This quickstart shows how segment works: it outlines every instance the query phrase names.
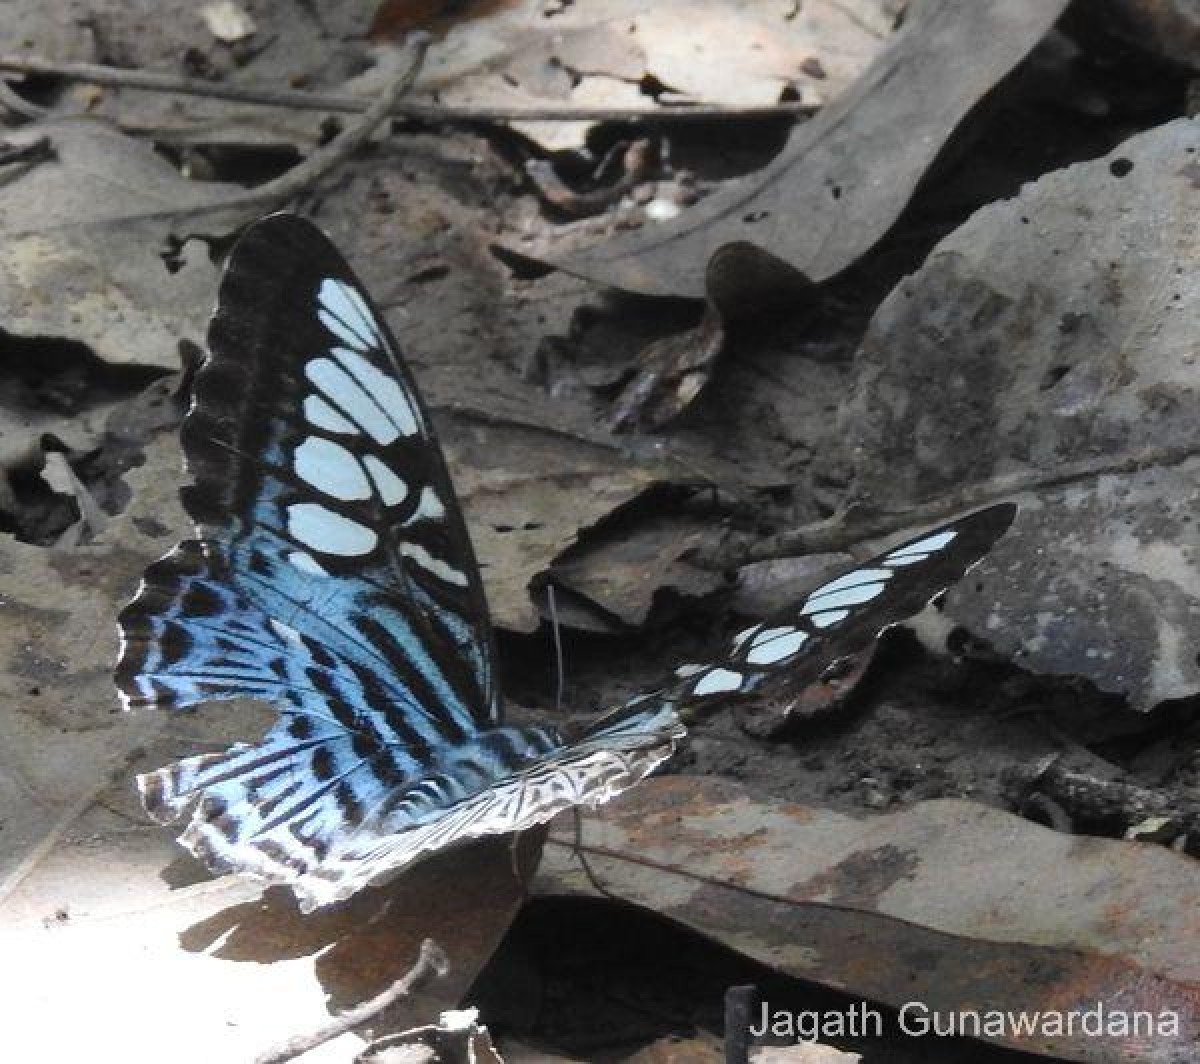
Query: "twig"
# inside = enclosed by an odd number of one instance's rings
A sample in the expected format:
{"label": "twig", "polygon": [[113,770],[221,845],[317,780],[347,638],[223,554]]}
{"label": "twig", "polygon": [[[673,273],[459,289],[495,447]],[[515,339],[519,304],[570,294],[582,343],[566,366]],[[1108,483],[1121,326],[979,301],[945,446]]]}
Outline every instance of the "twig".
{"label": "twig", "polygon": [[237,207],[259,203],[291,199],[349,159],[391,113],[400,97],[411,88],[419,73],[432,40],[430,36],[424,33],[411,35],[410,40],[414,55],[408,66],[363,113],[359,122],[345,130],[327,145],[281,176],[257,188],[223,202],[219,206]]}
{"label": "twig", "polygon": [[[362,98],[350,95],[222,84],[196,79],[95,64],[52,61],[41,57],[0,55],[0,70],[59,77],[109,87],[181,94],[293,109],[348,113],[364,113],[370,104]],[[524,121],[580,121],[646,123],[757,119],[786,116],[803,117],[813,113],[813,106],[791,103],[754,107],[725,107],[717,105],[683,105],[655,108],[603,108],[563,107],[517,108],[461,106],[406,101],[393,104],[393,115],[438,123],[474,123]]]}
{"label": "twig", "polygon": [[1100,779],[1092,776],[1066,770],[1056,758],[1037,766],[1023,779],[1014,773],[1012,784],[1024,789],[1019,801],[1027,805],[1035,795],[1055,803],[1074,824],[1115,826],[1124,831],[1151,817],[1161,817],[1175,825],[1177,833],[1200,839],[1200,803],[1185,797],[1121,781]]}
{"label": "twig", "polygon": [[577,858],[588,881],[594,890],[602,896],[615,901],[621,900],[604,886],[594,871],[586,855],[586,849],[583,842],[583,820],[581,808],[576,804],[572,809],[575,836],[574,840],[573,855]]}
{"label": "twig", "polygon": [[49,114],[49,110],[24,99],[5,81],[0,78],[0,105],[15,115],[30,120],[37,120]]}
{"label": "twig", "polygon": [[285,201],[299,194],[350,158],[369,137],[381,122],[388,118],[397,101],[414,84],[432,39],[428,34],[412,34],[409,40],[414,52],[411,62],[363,114],[359,122],[344,131],[328,144],[279,177],[256,188],[205,203],[138,215],[139,220],[157,217],[182,217]]}
{"label": "twig", "polygon": [[449,962],[443,950],[431,939],[425,939],[422,943],[417,961],[409,971],[379,995],[341,1014],[329,1022],[304,1035],[295,1036],[268,1050],[256,1058],[255,1064],[279,1064],[293,1059],[367,1022],[396,1002],[408,996],[434,978],[443,978],[449,972]]}
{"label": "twig", "polygon": [[556,679],[555,696],[555,711],[561,713],[564,699],[565,687],[565,670],[564,653],[557,607],[554,583],[547,583],[547,600],[551,623],[555,654]]}
{"label": "twig", "polygon": [[619,200],[648,178],[660,161],[658,153],[650,140],[642,138],[626,145],[623,155],[624,171],[613,183],[580,193],[569,187],[558,175],[550,161],[545,159],[529,159],[525,165],[526,173],[535,191],[544,202],[568,215],[576,218],[598,213]]}
{"label": "twig", "polygon": [[1027,796],[1020,804],[1017,811],[1028,819],[1039,820],[1039,815],[1044,818],[1043,822],[1054,830],[1066,834],[1076,833],[1073,819],[1063,806],[1047,795],[1035,792]]}

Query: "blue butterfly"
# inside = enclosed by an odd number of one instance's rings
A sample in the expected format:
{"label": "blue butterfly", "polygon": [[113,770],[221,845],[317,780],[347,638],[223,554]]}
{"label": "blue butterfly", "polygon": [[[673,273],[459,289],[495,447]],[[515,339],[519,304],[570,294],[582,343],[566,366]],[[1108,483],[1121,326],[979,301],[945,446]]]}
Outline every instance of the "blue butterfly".
{"label": "blue butterfly", "polygon": [[645,695],[582,729],[505,724],[495,668],[492,635],[478,567],[431,422],[392,335],[340,254],[316,227],[295,215],[274,215],[249,227],[231,252],[182,439],[192,481],[181,494],[198,533],[148,569],[135,598],[120,614],[121,651],[114,675],[125,708],[180,708],[217,699],[251,697],[275,704],[280,717],[261,741],[184,759],[137,778],[146,811],[164,823],[192,810],[180,842],[215,872],[241,872],[292,887],[304,912],[335,902],[441,848],[481,836],[522,831],[573,805],[597,806],[635,783],[669,757],[686,731],[677,712],[683,704],[755,691],[766,676],[872,637],[902,615],[907,616],[978,560],[1012,519],[1011,508],[995,507],[962,520],[813,593],[785,616],[741,634],[725,659],[679,673],[663,690]]}

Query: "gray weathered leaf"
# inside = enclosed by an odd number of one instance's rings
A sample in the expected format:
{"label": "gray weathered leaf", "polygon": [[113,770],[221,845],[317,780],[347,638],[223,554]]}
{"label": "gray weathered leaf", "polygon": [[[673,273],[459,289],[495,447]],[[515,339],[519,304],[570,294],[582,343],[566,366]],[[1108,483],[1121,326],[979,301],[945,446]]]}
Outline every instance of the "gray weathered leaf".
{"label": "gray weathered leaf", "polygon": [[952,613],[1032,671],[1086,676],[1103,690],[1126,693],[1141,708],[1200,691],[1200,543],[1195,524],[1200,496],[1200,349],[1193,311],[1200,297],[1200,123],[1183,119],[1132,138],[1109,156],[1048,175],[1012,199],[983,209],[935,249],[920,272],[901,284],[878,310],[860,350],[860,382],[842,413],[843,436],[855,471],[853,495],[881,511],[902,510],[948,494],[998,495],[1027,489],[1015,527],[976,572],[966,593],[951,596]]}
{"label": "gray weathered leaf", "polygon": [[[881,0],[809,0],[799,8],[789,3],[710,0],[661,0],[652,6],[632,0],[604,0],[548,8],[536,0],[523,0],[482,12],[470,10],[447,22],[445,39],[432,48],[417,90],[434,91],[442,103],[528,109],[550,105],[598,108],[654,109],[655,100],[642,89],[647,78],[663,86],[662,103],[766,106],[778,103],[786,89],[814,107],[839,94],[865,66],[890,31],[892,20]],[[552,149],[581,147],[592,122],[516,122],[524,134]]]}
{"label": "gray weathered leaf", "polygon": [[194,241],[179,245],[170,243],[173,212],[214,202],[236,190],[233,186],[196,183],[185,180],[147,144],[135,141],[97,120],[72,119],[25,127],[7,135],[13,145],[47,137],[56,157],[38,164],[0,186],[0,330],[21,337],[64,337],[84,343],[106,362],[178,368],[178,338],[202,339],[212,304],[216,273],[205,245]]}

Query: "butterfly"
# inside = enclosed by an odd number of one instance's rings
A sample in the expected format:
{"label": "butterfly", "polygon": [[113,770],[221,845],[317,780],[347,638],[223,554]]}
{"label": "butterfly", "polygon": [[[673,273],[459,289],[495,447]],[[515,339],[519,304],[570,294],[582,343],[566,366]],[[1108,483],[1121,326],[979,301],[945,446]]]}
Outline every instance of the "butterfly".
{"label": "butterfly", "polygon": [[124,708],[178,708],[242,696],[272,703],[280,715],[261,740],[187,758],[137,777],[143,804],[162,823],[191,814],[179,841],[214,872],[238,872],[292,887],[303,912],[336,902],[442,848],[487,835],[520,832],[571,806],[598,806],[640,780],[671,755],[686,731],[678,712],[685,703],[754,690],[761,677],[848,642],[871,637],[919,598],[958,578],[1003,531],[999,507],[988,522],[951,525],[811,594],[796,614],[741,633],[725,660],[677,674],[665,685],[582,727],[506,724],[480,572],[431,422],[392,333],[338,251],[313,223],[281,213],[250,225],[232,249],[181,437],[191,479],[181,496],[198,532],[148,568],[135,597],[117,618],[122,643],[114,677]]}

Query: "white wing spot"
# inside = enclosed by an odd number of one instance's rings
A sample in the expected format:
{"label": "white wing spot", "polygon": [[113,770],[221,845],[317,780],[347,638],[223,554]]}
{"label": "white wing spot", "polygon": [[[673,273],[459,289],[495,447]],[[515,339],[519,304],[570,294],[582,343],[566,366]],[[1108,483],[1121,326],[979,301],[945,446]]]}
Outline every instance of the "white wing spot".
{"label": "white wing spot", "polygon": [[901,557],[920,552],[931,553],[942,549],[957,536],[957,529],[946,529],[915,542],[904,546],[888,554],[886,558],[891,559]]}
{"label": "white wing spot", "polygon": [[692,692],[694,696],[700,696],[735,691],[739,689],[743,679],[741,674],[731,670],[720,668],[714,668],[696,683]]}
{"label": "white wing spot", "polygon": [[930,555],[926,553],[922,552],[916,554],[897,556],[888,556],[884,558],[884,564],[890,567],[895,568],[919,563],[928,559]]}
{"label": "white wing spot", "polygon": [[408,486],[396,475],[395,471],[390,468],[373,455],[367,455],[362,461],[366,466],[376,489],[385,506],[394,506],[398,503],[402,503],[408,496]]}
{"label": "white wing spot", "polygon": [[343,341],[360,350],[366,350],[373,346],[382,347],[379,331],[365,302],[354,288],[342,281],[335,279],[325,279],[318,290],[319,309],[318,316],[322,323]]}
{"label": "white wing spot", "polygon": [[400,545],[400,553],[410,558],[424,569],[447,583],[464,587],[469,583],[465,574],[433,556],[423,547],[418,544],[405,542]]}
{"label": "white wing spot", "polygon": [[358,430],[355,425],[340,414],[323,399],[318,396],[308,396],[303,403],[303,412],[308,422],[314,426],[331,432],[343,434],[357,434]]}
{"label": "white wing spot", "polygon": [[316,503],[297,503],[287,507],[287,521],[289,534],[305,545],[325,554],[348,556],[365,555],[375,548],[379,539],[371,529],[355,521],[339,515]]}
{"label": "white wing spot", "polygon": [[343,410],[359,429],[370,435],[378,444],[385,446],[395,440],[400,434],[399,430],[359,382],[339,364],[328,358],[322,357],[310,361],[305,367],[305,375],[328,399],[336,403]]}
{"label": "white wing spot", "polygon": [[445,508],[435,491],[427,485],[422,490],[418,505],[410,518],[404,522],[405,526],[424,520],[438,520],[445,516]]}
{"label": "white wing spot", "polygon": [[364,458],[364,463],[383,503],[388,506],[396,505],[404,500],[408,494],[408,489],[404,481],[389,467],[374,455],[369,455]]}
{"label": "white wing spot", "polygon": [[844,609],[835,609],[816,613],[809,618],[815,626],[821,628],[825,628],[837,623],[844,619],[849,615],[849,611]]}
{"label": "white wing spot", "polygon": [[812,593],[813,597],[834,592],[868,583],[888,580],[894,575],[891,570],[879,568],[864,568],[847,573],[819,587]]}
{"label": "white wing spot", "polygon": [[732,648],[734,652],[738,651],[744,642],[760,630],[761,625],[754,625],[739,632],[732,638]]}
{"label": "white wing spot", "polygon": [[809,638],[807,633],[799,629],[788,627],[778,627],[765,630],[755,637],[746,658],[747,663],[759,665],[773,664],[797,653]]}
{"label": "white wing spot", "polygon": [[823,588],[817,589],[804,604],[800,614],[810,616],[816,611],[841,608],[866,602],[878,596],[884,590],[885,584],[881,582],[873,582],[850,587],[844,587],[840,590],[827,593]]}
{"label": "white wing spot", "polygon": [[294,450],[293,464],[296,474],[315,488],[326,494],[343,501],[356,500],[368,500],[371,496],[371,485],[360,463],[353,453],[338,443],[318,437],[309,437]]}
{"label": "white wing spot", "polygon": [[344,347],[335,347],[329,352],[355,380],[384,414],[400,435],[409,436],[418,433],[418,424],[414,410],[405,391],[397,380],[377,368],[358,352]]}
{"label": "white wing spot", "polygon": [[287,559],[292,566],[307,575],[320,576],[329,576],[328,572],[309,554],[304,551],[292,551],[287,555]]}

